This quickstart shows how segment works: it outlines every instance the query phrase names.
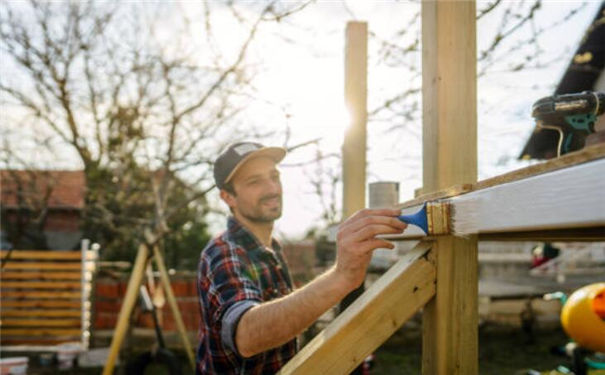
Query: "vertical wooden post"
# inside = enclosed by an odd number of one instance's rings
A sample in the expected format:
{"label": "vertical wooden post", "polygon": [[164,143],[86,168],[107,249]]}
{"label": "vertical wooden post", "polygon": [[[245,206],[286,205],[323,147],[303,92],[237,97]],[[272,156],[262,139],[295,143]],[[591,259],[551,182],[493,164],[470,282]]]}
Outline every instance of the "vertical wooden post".
{"label": "vertical wooden post", "polygon": [[[345,104],[350,117],[350,122],[347,126],[342,148],[343,188],[343,221],[359,210],[365,208],[366,160],[367,86],[367,22],[348,22],[346,28],[345,55]],[[363,283],[361,286],[347,295],[340,303],[339,310],[343,311],[359,297],[365,290]],[[361,366],[351,373],[356,374],[361,373]]]}
{"label": "vertical wooden post", "polygon": [[132,311],[137,301],[139,290],[141,283],[149,257],[149,250],[146,244],[139,245],[137,256],[135,262],[120,311],[113,337],[111,343],[108,358],[103,370],[103,375],[112,375],[119,352],[122,343],[128,326]]}
{"label": "vertical wooden post", "polygon": [[343,219],[347,218],[357,211],[365,207],[366,163],[366,133],[367,111],[367,22],[348,22],[346,29],[345,64],[345,103],[350,115],[351,122],[346,130],[342,149],[343,163]]}
{"label": "vertical wooden post", "polygon": [[[477,180],[476,39],[475,1],[422,1],[423,85],[423,192],[437,191],[458,184],[473,183]],[[423,353],[422,374],[478,374],[477,301],[478,297],[477,270],[477,236],[463,239],[445,235],[437,239],[434,245],[436,255],[437,281],[435,298],[426,306],[423,316]]]}
{"label": "vertical wooden post", "polygon": [[177,301],[174,295],[167,270],[162,256],[157,245],[154,245],[153,250],[153,254],[156,265],[160,274],[160,278],[163,286],[166,297],[170,307],[181,338],[192,369],[195,369],[195,359],[187,333],[178,305]]}

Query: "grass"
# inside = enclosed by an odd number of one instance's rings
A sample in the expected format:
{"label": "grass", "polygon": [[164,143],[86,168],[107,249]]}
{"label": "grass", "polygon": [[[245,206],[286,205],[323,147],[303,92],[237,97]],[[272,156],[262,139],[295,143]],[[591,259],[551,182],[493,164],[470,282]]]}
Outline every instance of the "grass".
{"label": "grass", "polygon": [[[535,333],[533,341],[529,339],[527,335],[517,328],[495,327],[484,327],[479,334],[479,375],[526,374],[530,368],[543,374],[555,375],[560,373],[554,371],[560,364],[569,367],[572,362],[567,358],[551,354],[551,347],[563,345],[569,341],[562,330],[553,330]],[[421,374],[422,346],[420,332],[407,333],[401,330],[395,334],[375,352],[375,363],[372,373],[384,375],[395,374]],[[605,370],[588,371],[590,375],[605,375]]]}

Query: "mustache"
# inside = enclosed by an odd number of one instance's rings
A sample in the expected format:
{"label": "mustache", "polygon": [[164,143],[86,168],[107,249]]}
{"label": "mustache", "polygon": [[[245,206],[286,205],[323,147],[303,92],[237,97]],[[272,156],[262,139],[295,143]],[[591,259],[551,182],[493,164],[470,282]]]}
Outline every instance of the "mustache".
{"label": "mustache", "polygon": [[281,194],[273,194],[265,196],[264,196],[259,199],[260,202],[262,202],[276,198],[281,198]]}

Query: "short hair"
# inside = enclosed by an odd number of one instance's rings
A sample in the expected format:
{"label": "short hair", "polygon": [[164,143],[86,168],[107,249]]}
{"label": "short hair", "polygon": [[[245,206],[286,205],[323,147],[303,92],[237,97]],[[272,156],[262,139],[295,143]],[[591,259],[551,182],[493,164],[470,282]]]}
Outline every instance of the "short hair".
{"label": "short hair", "polygon": [[[224,190],[228,193],[234,196],[236,196],[236,194],[233,185],[231,181],[225,183],[222,188]],[[231,213],[233,214],[234,212],[232,207],[230,206],[228,206]]]}

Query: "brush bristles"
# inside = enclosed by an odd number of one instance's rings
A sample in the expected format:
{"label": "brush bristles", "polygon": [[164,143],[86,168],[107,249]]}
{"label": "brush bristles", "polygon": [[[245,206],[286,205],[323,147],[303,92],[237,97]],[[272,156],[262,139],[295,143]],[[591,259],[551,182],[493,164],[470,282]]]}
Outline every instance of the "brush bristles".
{"label": "brush bristles", "polygon": [[451,232],[450,221],[450,204],[447,202],[431,202],[427,204],[427,214],[428,234],[435,235],[448,234]]}
{"label": "brush bristles", "polygon": [[466,236],[477,233],[478,231],[481,204],[478,198],[473,198],[459,197],[451,200],[451,223],[452,233],[457,236]]}

